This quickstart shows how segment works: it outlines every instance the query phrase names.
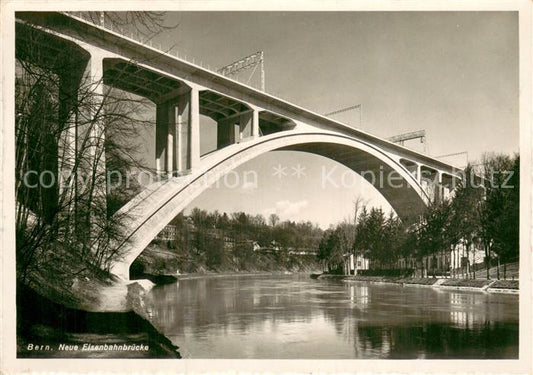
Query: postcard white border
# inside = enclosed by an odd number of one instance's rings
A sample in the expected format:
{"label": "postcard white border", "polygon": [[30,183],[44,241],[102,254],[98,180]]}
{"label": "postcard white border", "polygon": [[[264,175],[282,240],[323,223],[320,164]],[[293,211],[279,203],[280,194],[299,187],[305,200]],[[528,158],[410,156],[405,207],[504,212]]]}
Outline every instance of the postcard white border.
{"label": "postcard white border", "polygon": [[[66,373],[234,373],[240,372],[251,373],[301,373],[381,373],[532,373],[533,342],[532,338],[531,217],[531,184],[532,68],[532,2],[525,0],[499,1],[349,1],[304,1],[300,0],[286,1],[201,1],[64,1],[60,0],[40,1],[1,0],[1,92],[0,97],[2,117],[0,163],[3,172],[0,193],[2,204],[0,230],[2,241],[2,250],[0,257],[2,263],[1,324],[2,334],[0,368],[3,373],[39,373],[43,372]],[[135,10],[149,10],[189,11],[193,10],[318,11],[519,11],[520,97],[521,209],[520,216],[520,331],[518,360],[205,360],[105,359],[16,359],[15,313],[14,188],[14,128],[13,124],[14,92],[14,12],[21,10],[45,11],[68,10]]]}

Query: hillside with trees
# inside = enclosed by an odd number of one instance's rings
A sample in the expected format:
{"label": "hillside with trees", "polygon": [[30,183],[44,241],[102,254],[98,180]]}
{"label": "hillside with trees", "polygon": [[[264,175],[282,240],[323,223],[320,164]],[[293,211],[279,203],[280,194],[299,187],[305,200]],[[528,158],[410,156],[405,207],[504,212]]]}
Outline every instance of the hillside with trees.
{"label": "hillside with trees", "polygon": [[[151,245],[132,266],[132,274],[148,271],[159,273],[174,273],[178,271],[182,273],[198,272],[275,271],[287,271],[296,272],[321,270],[316,254],[323,230],[311,222],[281,221],[277,215],[273,214],[266,219],[263,215],[252,215],[241,212],[227,214],[216,211],[209,212],[195,207],[189,215],[179,214],[169,225],[175,230],[175,234],[164,239],[155,239]],[[166,258],[157,257],[158,249],[164,251]]]}

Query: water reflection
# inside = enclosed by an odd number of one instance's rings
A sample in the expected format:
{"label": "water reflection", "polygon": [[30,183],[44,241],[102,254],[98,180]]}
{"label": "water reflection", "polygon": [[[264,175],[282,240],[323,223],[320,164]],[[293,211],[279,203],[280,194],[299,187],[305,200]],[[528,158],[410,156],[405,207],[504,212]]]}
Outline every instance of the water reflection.
{"label": "water reflection", "polygon": [[388,285],[315,281],[305,276],[256,276],[248,277],[214,278],[183,280],[179,283],[156,288],[150,293],[147,302],[152,311],[152,321],[179,346],[183,355],[194,358],[518,358],[518,298],[513,295],[496,295],[434,290],[430,288],[405,287]]}

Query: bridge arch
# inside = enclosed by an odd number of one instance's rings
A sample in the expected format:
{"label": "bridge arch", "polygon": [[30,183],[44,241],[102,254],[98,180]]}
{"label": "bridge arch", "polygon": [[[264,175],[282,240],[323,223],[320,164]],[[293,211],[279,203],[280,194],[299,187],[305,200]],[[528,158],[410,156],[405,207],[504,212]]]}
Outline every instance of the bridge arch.
{"label": "bridge arch", "polygon": [[[428,203],[428,197],[413,175],[392,157],[379,148],[350,136],[337,133],[323,132],[300,132],[290,131],[270,135],[244,143],[232,145],[203,157],[198,168],[188,175],[153,183],[124,206],[118,213],[126,215],[126,240],[115,245],[120,258],[112,263],[109,268],[110,272],[126,280],[129,279],[129,267],[156,235],[180,212],[193,200],[225,174],[244,163],[266,152],[278,150],[289,150],[313,153],[340,162],[357,173],[372,171],[377,176],[383,176],[380,181],[374,181],[374,185],[392,206],[403,220],[411,221],[420,215]],[[386,180],[391,174],[395,176],[393,185]]]}

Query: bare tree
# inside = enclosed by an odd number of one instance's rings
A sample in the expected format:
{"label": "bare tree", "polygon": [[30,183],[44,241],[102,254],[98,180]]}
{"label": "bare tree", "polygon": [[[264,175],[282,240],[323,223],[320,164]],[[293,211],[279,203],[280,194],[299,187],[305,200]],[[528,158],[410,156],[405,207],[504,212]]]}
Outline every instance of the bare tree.
{"label": "bare tree", "polygon": [[[17,28],[16,63],[16,122],[15,126],[16,148],[16,241],[18,277],[25,282],[48,273],[60,271],[67,277],[88,271],[94,273],[109,266],[110,262],[121,256],[111,244],[122,239],[124,217],[115,213],[136,191],[135,185],[128,190],[122,186],[113,188],[115,180],[122,178],[133,168],[143,168],[135,154],[140,128],[154,126],[153,121],[144,119],[141,114],[151,105],[146,100],[103,85],[101,78],[96,80],[86,68],[87,56],[67,48],[56,54],[47,53],[46,46],[51,37],[35,28],[27,26],[21,31]],[[144,15],[106,14],[116,22],[124,22],[131,26],[130,17],[135,17],[135,22],[142,22],[143,32],[152,35],[162,29],[157,27],[161,19],[152,14]]]}

